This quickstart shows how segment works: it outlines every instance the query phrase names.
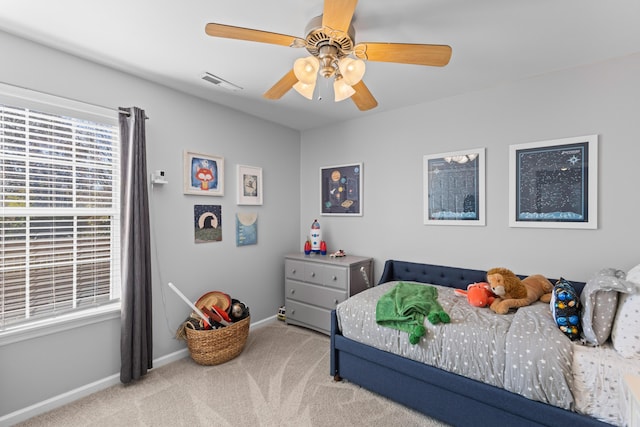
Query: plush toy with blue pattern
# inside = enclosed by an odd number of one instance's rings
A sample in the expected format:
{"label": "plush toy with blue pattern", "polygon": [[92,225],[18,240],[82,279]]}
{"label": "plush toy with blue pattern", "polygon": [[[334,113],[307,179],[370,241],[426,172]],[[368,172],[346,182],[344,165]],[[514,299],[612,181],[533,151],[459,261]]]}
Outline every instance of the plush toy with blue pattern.
{"label": "plush toy with blue pattern", "polygon": [[561,277],[556,283],[553,290],[550,306],[554,320],[562,332],[572,340],[576,340],[580,338],[581,333],[580,314],[581,309],[579,297],[572,284]]}

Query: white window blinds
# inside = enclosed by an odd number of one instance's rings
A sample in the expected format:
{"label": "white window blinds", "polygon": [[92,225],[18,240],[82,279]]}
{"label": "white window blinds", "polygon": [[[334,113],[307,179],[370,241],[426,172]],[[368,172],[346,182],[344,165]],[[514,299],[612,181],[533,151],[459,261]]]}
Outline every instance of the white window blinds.
{"label": "white window blinds", "polygon": [[[70,110],[70,115],[61,114],[65,108],[49,108],[44,104],[37,105],[43,110],[31,110],[19,99],[0,96],[0,331],[11,325],[51,317],[112,302],[120,297],[120,270],[119,234],[120,230],[119,131],[114,119],[109,123],[74,117],[75,110]],[[14,99],[19,106],[8,104]]]}

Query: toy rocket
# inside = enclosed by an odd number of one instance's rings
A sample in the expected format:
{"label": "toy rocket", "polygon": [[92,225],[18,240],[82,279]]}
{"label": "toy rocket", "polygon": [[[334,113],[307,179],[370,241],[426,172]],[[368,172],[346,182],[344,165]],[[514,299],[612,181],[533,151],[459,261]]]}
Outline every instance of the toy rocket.
{"label": "toy rocket", "polygon": [[322,240],[321,235],[320,225],[317,219],[315,219],[311,226],[310,236],[311,240],[311,250],[316,253],[319,253],[321,250],[321,244]]}

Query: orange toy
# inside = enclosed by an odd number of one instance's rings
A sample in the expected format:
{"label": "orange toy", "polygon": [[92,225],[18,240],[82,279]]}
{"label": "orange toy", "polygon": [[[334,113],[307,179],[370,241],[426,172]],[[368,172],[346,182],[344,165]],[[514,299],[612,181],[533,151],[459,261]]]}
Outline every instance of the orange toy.
{"label": "orange toy", "polygon": [[459,295],[466,296],[470,305],[478,307],[485,307],[491,305],[495,299],[495,295],[491,290],[491,288],[489,284],[485,282],[480,282],[468,285],[467,290],[455,289],[454,292]]}

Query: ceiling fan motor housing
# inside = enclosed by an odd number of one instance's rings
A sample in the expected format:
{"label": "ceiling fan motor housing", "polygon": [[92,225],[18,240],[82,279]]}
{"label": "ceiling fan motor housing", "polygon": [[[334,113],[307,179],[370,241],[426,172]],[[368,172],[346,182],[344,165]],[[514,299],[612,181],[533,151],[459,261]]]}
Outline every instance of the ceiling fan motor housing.
{"label": "ceiling fan motor housing", "polygon": [[320,60],[321,67],[320,72],[324,77],[329,78],[338,72],[337,61],[351,53],[354,47],[355,29],[351,24],[347,33],[329,28],[322,25],[322,14],[311,20],[305,29],[306,33],[306,48],[309,53]]}

